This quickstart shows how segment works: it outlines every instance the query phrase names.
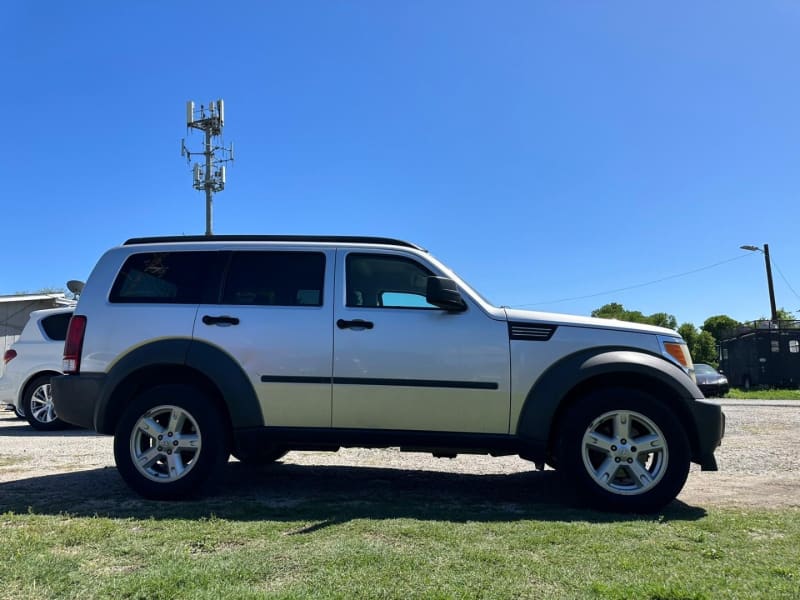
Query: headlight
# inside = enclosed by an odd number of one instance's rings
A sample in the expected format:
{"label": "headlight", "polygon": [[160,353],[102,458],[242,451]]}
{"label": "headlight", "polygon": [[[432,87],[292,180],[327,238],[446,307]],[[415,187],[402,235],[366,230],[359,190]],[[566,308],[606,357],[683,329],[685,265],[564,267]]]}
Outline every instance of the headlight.
{"label": "headlight", "polygon": [[663,337],[659,336],[659,340],[663,355],[683,369],[692,379],[696,384],[696,378],[693,366],[693,362],[686,342],[680,338]]}

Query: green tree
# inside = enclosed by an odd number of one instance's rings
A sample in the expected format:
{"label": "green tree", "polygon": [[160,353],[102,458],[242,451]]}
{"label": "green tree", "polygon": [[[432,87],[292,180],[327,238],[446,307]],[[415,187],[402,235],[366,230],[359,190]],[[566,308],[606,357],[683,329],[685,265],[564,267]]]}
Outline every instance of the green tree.
{"label": "green tree", "polygon": [[655,325],[671,329],[677,329],[678,326],[676,317],[672,315],[662,312],[652,314],[648,318],[648,322]]}
{"label": "green tree", "polygon": [[691,323],[685,323],[676,329],[686,342],[688,346],[694,362],[710,364],[716,368],[718,364],[717,344],[715,338],[707,331],[703,330],[699,330]]}
{"label": "green tree", "polygon": [[726,333],[735,329],[740,323],[734,319],[726,315],[718,315],[707,318],[701,327],[702,330],[708,333],[717,341],[724,339]]}
{"label": "green tree", "polygon": [[676,329],[677,325],[677,319],[672,315],[662,312],[653,314],[648,316],[639,311],[632,311],[626,310],[622,304],[616,303],[610,303],[592,311],[591,316],[601,318],[616,319],[624,321],[655,325],[672,329]]}

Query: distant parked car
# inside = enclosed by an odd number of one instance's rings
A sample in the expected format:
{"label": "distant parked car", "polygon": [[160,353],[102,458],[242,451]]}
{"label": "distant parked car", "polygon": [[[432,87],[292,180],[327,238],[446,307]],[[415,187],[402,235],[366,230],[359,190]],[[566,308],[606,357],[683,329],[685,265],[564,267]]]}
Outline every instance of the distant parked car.
{"label": "distant parked car", "polygon": [[722,396],[728,392],[730,388],[729,382],[725,375],[722,374],[708,364],[697,363],[694,365],[697,384],[700,389],[706,397],[717,397]]}
{"label": "distant parked car", "polygon": [[13,406],[19,416],[27,419],[34,428],[41,430],[53,430],[65,428],[67,424],[58,419],[53,406],[50,382],[50,377],[61,374],[62,359],[64,342],[69,321],[74,311],[73,307],[33,311],[19,338],[3,356],[4,369],[0,373],[0,405],[6,404]]}

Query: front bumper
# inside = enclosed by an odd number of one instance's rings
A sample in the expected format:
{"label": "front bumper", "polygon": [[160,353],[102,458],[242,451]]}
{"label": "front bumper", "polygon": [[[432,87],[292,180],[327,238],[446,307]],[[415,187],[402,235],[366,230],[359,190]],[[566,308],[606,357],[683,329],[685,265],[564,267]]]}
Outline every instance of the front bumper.
{"label": "front bumper", "polygon": [[106,376],[105,374],[83,374],[79,375],[64,375],[51,378],[51,391],[56,412],[61,420],[82,428],[99,431],[99,411],[101,404],[101,397]]}

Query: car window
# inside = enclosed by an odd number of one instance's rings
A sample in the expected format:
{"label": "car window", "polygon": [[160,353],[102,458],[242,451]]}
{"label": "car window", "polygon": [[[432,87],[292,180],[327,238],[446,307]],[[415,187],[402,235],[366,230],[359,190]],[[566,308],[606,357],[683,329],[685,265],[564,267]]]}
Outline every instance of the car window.
{"label": "car window", "polygon": [[427,277],[434,275],[431,271],[416,261],[403,257],[391,255],[353,253],[348,255],[346,263],[346,284],[347,306],[354,307],[413,308],[434,309],[437,308],[426,301]]}
{"label": "car window", "polygon": [[250,252],[234,252],[229,268],[222,299],[223,304],[246,305],[300,306],[322,306],[325,264],[325,254],[320,252],[297,252],[254,251]]}
{"label": "car window", "polygon": [[66,338],[66,334],[69,322],[73,312],[66,312],[68,313],[63,313],[51,315],[42,319],[41,326],[45,334],[50,340],[57,341],[64,341]]}
{"label": "car window", "polygon": [[203,293],[214,269],[213,265],[218,253],[210,252],[171,252],[143,253],[131,255],[125,262],[113,285],[110,297],[111,303],[153,303],[198,304],[202,301]]}
{"label": "car window", "polygon": [[712,374],[717,373],[710,365],[702,364],[694,364],[696,374],[697,373]]}

